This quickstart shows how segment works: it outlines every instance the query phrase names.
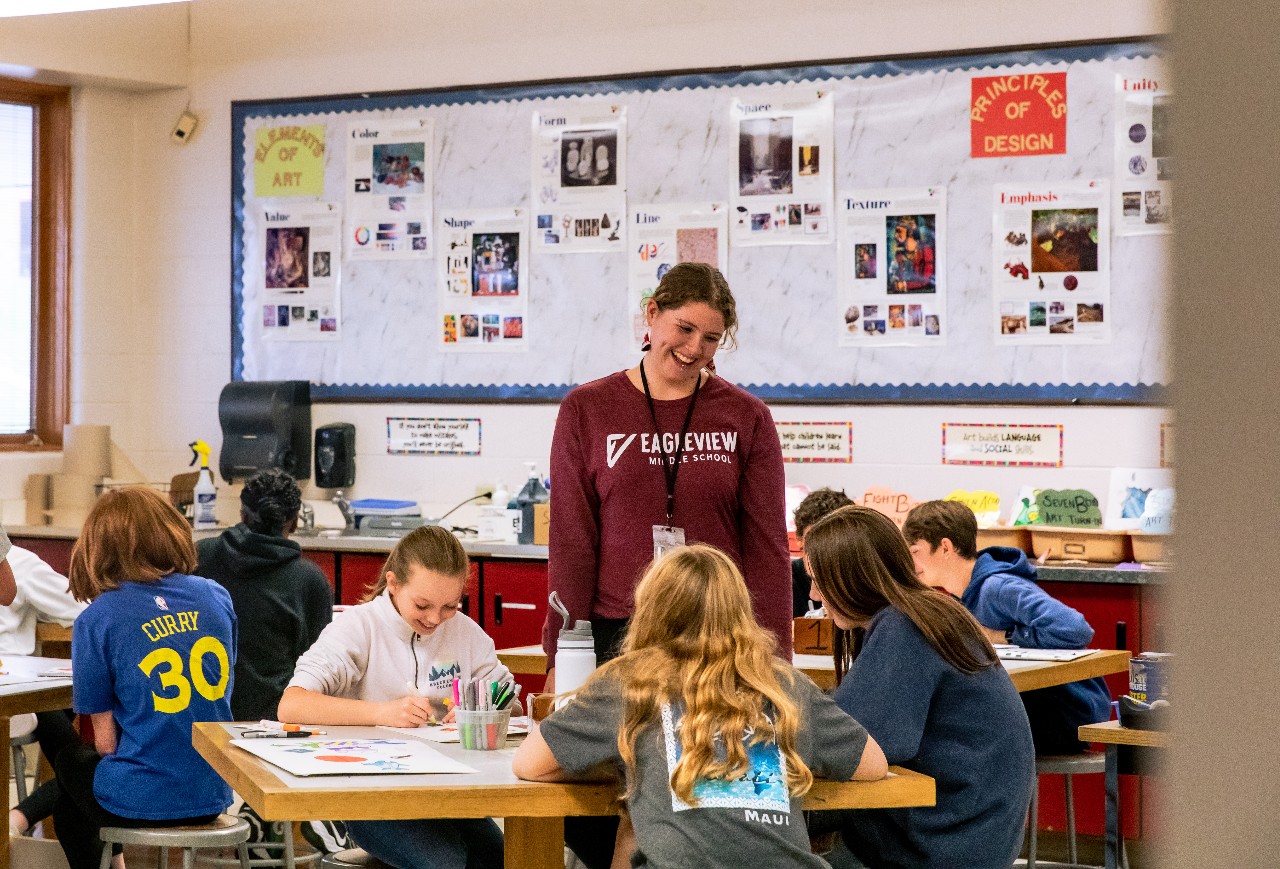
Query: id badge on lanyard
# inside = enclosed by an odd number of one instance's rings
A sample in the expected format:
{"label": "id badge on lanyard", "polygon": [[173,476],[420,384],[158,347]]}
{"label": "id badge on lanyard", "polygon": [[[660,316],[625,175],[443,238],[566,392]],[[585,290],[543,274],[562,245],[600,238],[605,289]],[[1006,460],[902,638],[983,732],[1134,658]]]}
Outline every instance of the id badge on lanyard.
{"label": "id badge on lanyard", "polygon": [[655,561],[669,551],[685,544],[685,532],[682,528],[665,525],[652,525],[653,535],[654,557]]}

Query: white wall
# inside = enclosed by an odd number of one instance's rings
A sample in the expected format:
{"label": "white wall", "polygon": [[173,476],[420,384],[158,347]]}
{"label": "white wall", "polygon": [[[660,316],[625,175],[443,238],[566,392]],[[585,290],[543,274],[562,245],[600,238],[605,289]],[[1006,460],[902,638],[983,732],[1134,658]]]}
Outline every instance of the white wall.
{"label": "white wall", "polygon": [[[790,13],[771,1],[670,0],[591,7],[562,0],[535,3],[491,0],[468,4],[374,0],[360,4],[306,0],[197,0],[191,6],[190,89],[136,94],[95,86],[78,89],[74,191],[76,245],[73,419],[112,425],[115,439],[153,480],[185,470],[192,438],[219,442],[216,397],[229,376],[229,141],[230,101],[685,68],[871,56],[1154,34],[1167,29],[1161,1],[1081,0],[1068,15],[1046,17],[1038,5],[946,0],[914,6],[908,27],[895,3],[816,2]],[[1009,497],[1024,483],[1104,488],[1109,467],[1158,465],[1159,423],[1169,417],[1160,409],[1022,408],[775,406],[778,419],[849,419],[855,423],[854,465],[787,467],[792,483],[842,485],[853,495],[872,484],[896,485],[919,497],[941,496],[953,488],[989,487]],[[543,405],[349,405],[317,405],[314,422],[350,421],[358,428],[357,496],[415,497],[436,511],[472,494],[476,483],[502,479],[517,487],[527,458],[545,468],[556,408]],[[967,421],[1065,423],[1067,469],[1050,473],[939,467],[941,422]],[[484,455],[445,459],[385,455],[386,416],[478,416],[484,420]],[[13,523],[24,476],[49,459],[0,456],[0,505]],[[184,146],[172,144],[167,134],[187,102],[201,118],[198,133]],[[46,46],[33,30],[22,52],[26,64],[65,56],[51,27]],[[0,64],[9,49],[0,25]]]}

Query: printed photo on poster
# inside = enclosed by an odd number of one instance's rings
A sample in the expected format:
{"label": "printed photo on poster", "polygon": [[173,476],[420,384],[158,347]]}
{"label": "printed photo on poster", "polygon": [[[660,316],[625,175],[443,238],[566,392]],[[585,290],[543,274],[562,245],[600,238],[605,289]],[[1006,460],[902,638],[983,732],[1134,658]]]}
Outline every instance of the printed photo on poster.
{"label": "printed photo on poster", "polygon": [[789,117],[776,118],[756,118],[741,120],[739,128],[739,193],[744,196],[753,196],[792,193],[793,139],[793,119]]}
{"label": "printed photo on poster", "polygon": [[617,129],[597,129],[576,131],[561,135],[561,187],[614,186],[617,182]]}
{"label": "printed photo on poster", "polygon": [[308,253],[310,229],[305,227],[268,227],[266,231],[266,257],[265,286],[269,289],[291,289],[308,287]]}
{"label": "printed photo on poster", "polygon": [[472,253],[473,269],[472,296],[518,296],[520,291],[519,264],[520,233],[477,233],[472,236]]}
{"label": "printed photo on poster", "polygon": [[933,215],[889,215],[886,220],[886,244],[888,267],[888,292],[893,294],[910,293],[936,293],[935,263],[936,259],[936,240]]}
{"label": "printed photo on poster", "polygon": [[[425,189],[425,144],[420,142],[373,144],[373,164],[374,170],[372,192],[376,194],[422,194]],[[404,200],[399,198],[399,210],[403,210]]]}

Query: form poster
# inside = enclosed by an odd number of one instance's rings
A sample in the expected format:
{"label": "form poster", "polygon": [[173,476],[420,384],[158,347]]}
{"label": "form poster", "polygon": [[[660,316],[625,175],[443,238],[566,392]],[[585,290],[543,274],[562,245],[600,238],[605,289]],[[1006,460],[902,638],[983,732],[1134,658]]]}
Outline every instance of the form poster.
{"label": "form poster", "polygon": [[737,136],[736,154],[730,161],[731,174],[732,242],[735,246],[830,243],[834,236],[834,100],[832,92],[819,92],[816,99],[794,103],[767,96],[754,101],[734,100],[730,108],[732,127]]}
{"label": "form poster", "polygon": [[1060,344],[1105,343],[1110,341],[1110,210],[1108,181],[1096,180],[995,186],[994,192],[993,231],[994,334],[998,344]]}
{"label": "form poster", "polygon": [[370,120],[353,122],[348,125],[346,214],[347,218],[346,252],[352,259],[429,258],[434,254],[431,242],[434,142],[433,121],[428,118],[400,118],[392,120]]}
{"label": "form poster", "polygon": [[1172,228],[1172,165],[1170,117],[1173,99],[1157,79],[1116,75],[1115,168],[1114,216],[1118,234],[1125,235],[1168,233]]}
{"label": "form poster", "polygon": [[621,251],[625,249],[626,167],[626,107],[618,105],[606,105],[532,114],[533,147],[532,156],[534,247],[550,253]]}
{"label": "form poster", "polygon": [[245,279],[262,283],[262,336],[268,340],[337,340],[340,321],[339,266],[341,211],[337,203],[318,202],[282,205],[264,210],[257,241],[262,255],[254,274]]}
{"label": "form poster", "polygon": [[652,295],[662,277],[673,265],[684,262],[705,262],[725,272],[728,256],[728,205],[722,202],[652,204],[632,207],[629,217],[630,252],[628,259],[628,287],[627,310],[631,326],[628,345],[631,350],[640,351],[646,329],[643,306]]}
{"label": "form poster", "polygon": [[945,288],[946,189],[942,187],[906,189],[850,190],[839,196],[837,318],[840,347],[937,345],[944,342]]}
{"label": "form poster", "polygon": [[440,272],[439,347],[446,352],[464,353],[485,352],[517,352],[527,350],[526,327],[529,285],[528,210],[523,208],[441,211],[438,228],[438,258]]}

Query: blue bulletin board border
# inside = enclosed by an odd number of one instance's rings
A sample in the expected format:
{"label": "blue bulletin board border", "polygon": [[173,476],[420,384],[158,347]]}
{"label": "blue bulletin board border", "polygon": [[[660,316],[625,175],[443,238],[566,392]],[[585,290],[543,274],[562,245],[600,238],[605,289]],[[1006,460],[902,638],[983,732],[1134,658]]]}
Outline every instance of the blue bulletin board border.
{"label": "blue bulletin board border", "polygon": [[[798,62],[793,64],[678,71],[576,79],[265,100],[232,101],[231,108],[231,380],[243,380],[244,209],[245,197],[244,127],[250,120],[298,114],[398,109],[573,96],[596,96],[633,92],[802,82],[807,80],[889,76],[1001,66],[1118,60],[1158,56],[1165,52],[1158,37],[1146,36],[1107,41],[1019,47],[931,56],[909,55],[878,58]],[[1087,384],[793,384],[741,384],[760,399],[776,403],[892,403],[1167,404],[1170,397],[1166,384],[1129,383]],[[575,384],[360,384],[312,384],[313,402],[377,401],[557,403]]]}

